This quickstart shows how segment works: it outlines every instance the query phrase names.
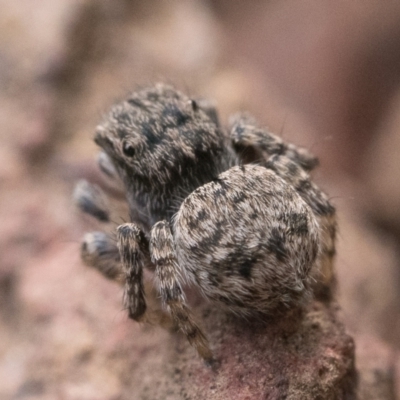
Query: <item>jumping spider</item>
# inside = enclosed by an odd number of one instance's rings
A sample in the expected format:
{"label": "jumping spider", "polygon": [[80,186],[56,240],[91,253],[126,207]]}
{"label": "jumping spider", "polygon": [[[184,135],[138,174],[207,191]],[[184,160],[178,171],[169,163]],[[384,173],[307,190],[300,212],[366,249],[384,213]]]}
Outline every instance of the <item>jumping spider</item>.
{"label": "jumping spider", "polygon": [[[220,126],[215,108],[205,101],[196,101],[167,85],[157,84],[131,94],[126,100],[114,106],[96,131],[95,140],[102,150],[99,160],[101,170],[107,175],[122,182],[129,208],[131,222],[118,226],[116,243],[106,232],[87,233],[80,248],[84,262],[95,267],[107,277],[122,281],[124,285],[124,304],[131,318],[137,321],[161,320],[166,317],[146,309],[143,276],[144,267],[154,271],[156,282],[162,301],[173,321],[204,360],[210,362],[213,358],[207,339],[193,318],[182,289],[183,283],[196,284],[204,296],[242,316],[268,315],[305,304],[319,287],[330,285],[335,247],[335,211],[324,193],[311,181],[308,173],[318,164],[317,159],[306,150],[287,143],[261,127],[249,115],[238,115],[232,118],[229,134]],[[108,199],[98,186],[82,181],[75,190],[75,200],[82,210],[102,221],[109,221]]]}

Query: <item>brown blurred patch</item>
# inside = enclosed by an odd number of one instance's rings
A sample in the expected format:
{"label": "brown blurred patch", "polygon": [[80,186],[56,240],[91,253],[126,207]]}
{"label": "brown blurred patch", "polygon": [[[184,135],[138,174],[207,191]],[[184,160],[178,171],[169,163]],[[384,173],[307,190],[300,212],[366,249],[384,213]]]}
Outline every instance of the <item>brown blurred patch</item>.
{"label": "brown blurred patch", "polygon": [[[100,116],[112,102],[140,84],[156,80],[170,81],[193,94],[215,98],[224,122],[230,113],[246,108],[287,139],[309,147],[321,158],[322,168],[316,179],[331,194],[339,210],[340,242],[338,260],[339,299],[343,308],[343,319],[359,344],[360,393],[392,399],[400,368],[388,355],[400,342],[400,319],[398,243],[399,234],[398,135],[397,100],[400,48],[400,7],[398,1],[329,2],[237,1],[215,0],[193,2],[179,1],[82,0],[42,0],[35,8],[26,0],[2,3],[0,21],[0,193],[0,312],[2,323],[0,334],[0,397],[53,399],[132,398],[155,398],[155,393],[168,393],[164,398],[199,397],[206,386],[208,398],[226,395],[248,398],[262,390],[275,399],[299,365],[305,368],[297,378],[311,377],[315,370],[303,364],[297,352],[307,348],[298,336],[285,338],[279,325],[253,335],[212,308],[198,309],[224,362],[222,374],[214,381],[179,336],[131,323],[120,308],[121,289],[84,268],[78,259],[78,242],[87,224],[74,214],[70,199],[74,181],[81,177],[99,178],[93,169],[95,149],[91,139]],[[351,343],[339,324],[331,319],[330,311],[316,306],[304,323],[319,315],[321,323],[314,329],[334,332],[316,344],[315,363],[326,382],[335,375],[342,384],[352,372]],[[278,353],[286,363],[279,364],[270,350],[285,349],[284,342],[289,340],[293,353]],[[333,365],[338,375],[325,373]],[[370,220],[376,221],[383,230],[377,230]],[[304,327],[305,344],[310,335]]]}

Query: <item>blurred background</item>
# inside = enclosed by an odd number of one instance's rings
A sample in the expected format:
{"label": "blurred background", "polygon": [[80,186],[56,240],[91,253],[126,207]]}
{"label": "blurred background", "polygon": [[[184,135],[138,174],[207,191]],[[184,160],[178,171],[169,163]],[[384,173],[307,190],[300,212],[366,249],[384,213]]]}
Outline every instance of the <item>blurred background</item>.
{"label": "blurred background", "polygon": [[[167,81],[192,95],[215,99],[224,124],[231,113],[247,109],[272,131],[297,144],[308,147],[320,158],[321,166],[314,174],[315,181],[329,194],[339,213],[339,238],[337,262],[338,292],[342,320],[356,341],[357,363],[361,380],[387,383],[379,398],[392,399],[400,395],[400,95],[400,3],[396,0],[330,1],[302,1],[169,0],[37,0],[0,0],[0,399],[130,399],[135,386],[145,392],[146,375],[162,371],[163,354],[157,344],[169,335],[156,329],[150,332],[128,321],[121,307],[121,290],[79,262],[79,241],[85,230],[97,227],[77,214],[70,199],[74,184],[80,177],[100,181],[95,163],[96,149],[92,139],[96,125],[112,103],[140,85],[158,81]],[[147,364],[140,363],[145,355]]]}

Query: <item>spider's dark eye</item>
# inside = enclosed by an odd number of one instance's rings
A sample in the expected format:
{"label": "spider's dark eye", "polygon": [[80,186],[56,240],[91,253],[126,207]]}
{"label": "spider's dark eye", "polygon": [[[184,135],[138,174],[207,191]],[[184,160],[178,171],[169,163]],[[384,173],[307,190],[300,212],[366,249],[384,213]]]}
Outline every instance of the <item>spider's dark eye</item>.
{"label": "spider's dark eye", "polygon": [[134,147],[130,144],[126,142],[123,145],[123,152],[125,156],[129,157],[133,157],[135,155],[135,151]]}
{"label": "spider's dark eye", "polygon": [[197,111],[199,107],[198,108],[198,103],[194,100],[190,99],[192,100],[189,101],[192,108],[192,110],[196,112]]}

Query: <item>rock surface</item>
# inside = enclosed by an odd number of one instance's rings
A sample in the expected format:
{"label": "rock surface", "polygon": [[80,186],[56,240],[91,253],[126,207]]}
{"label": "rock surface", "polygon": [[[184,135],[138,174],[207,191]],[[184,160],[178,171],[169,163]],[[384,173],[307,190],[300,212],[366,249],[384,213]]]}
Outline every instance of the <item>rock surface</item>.
{"label": "rock surface", "polygon": [[[354,3],[340,2],[311,9],[299,2],[292,10],[275,2],[256,2],[243,7],[224,0],[189,2],[176,0],[172,2],[119,0],[42,0],[33,12],[28,0],[1,1],[0,22],[0,192],[0,399],[82,400],[165,399],[372,399],[393,400],[400,395],[400,309],[397,240],[397,185],[391,173],[396,165],[398,119],[390,120],[390,135],[372,140],[386,93],[363,100],[367,116],[357,107],[359,96],[369,92],[371,58],[378,51],[384,63],[373,64],[381,73],[373,85],[374,91],[393,76],[392,49],[397,46],[396,35],[387,47],[381,45],[399,26],[398,3],[389,1],[386,8],[367,0],[361,15]],[[86,267],[79,260],[79,240],[86,230],[100,228],[94,223],[75,214],[71,201],[72,186],[80,177],[100,182],[94,164],[95,151],[92,136],[102,111],[136,85],[156,80],[167,80],[193,93],[216,99],[223,119],[236,110],[249,109],[286,139],[310,147],[323,159],[317,181],[329,182],[328,172],[337,174],[329,189],[339,210],[338,300],[341,307],[314,302],[302,317],[297,311],[283,319],[260,322],[238,320],[199,300],[192,292],[189,297],[199,321],[204,327],[221,365],[214,371],[204,366],[181,335],[129,321],[121,307],[122,289]],[[343,173],[344,169],[360,171],[360,158],[368,161],[363,182]],[[394,221],[384,233],[375,229],[368,219],[371,215],[384,226]],[[353,80],[361,62],[366,64],[364,79]],[[311,16],[313,23],[309,31],[297,15]],[[296,63],[297,48],[309,60]],[[367,140],[359,133],[369,122]],[[383,25],[375,16],[391,15]],[[334,135],[333,145],[324,140],[327,134]],[[293,39],[303,37],[306,50]],[[265,60],[275,54],[273,62],[266,68]],[[269,40],[261,40],[267,27]]]}
{"label": "rock surface", "polygon": [[[197,319],[205,328],[219,364],[214,370],[204,365],[182,335],[156,327],[142,326],[128,320],[120,308],[120,289],[79,264],[76,259],[77,246],[56,246],[27,265],[18,286],[15,309],[26,315],[23,326],[16,321],[10,341],[19,344],[8,347],[2,372],[10,372],[18,363],[20,370],[15,379],[15,393],[45,399],[59,397],[70,399],[113,398],[140,399],[282,399],[355,399],[356,377],[354,361],[354,342],[335,317],[336,311],[320,303],[313,303],[303,316],[298,311],[281,319],[254,322],[239,320],[222,312],[211,305],[206,305],[193,295],[189,299],[195,306]],[[9,381],[8,375],[3,375],[1,381]]]}

